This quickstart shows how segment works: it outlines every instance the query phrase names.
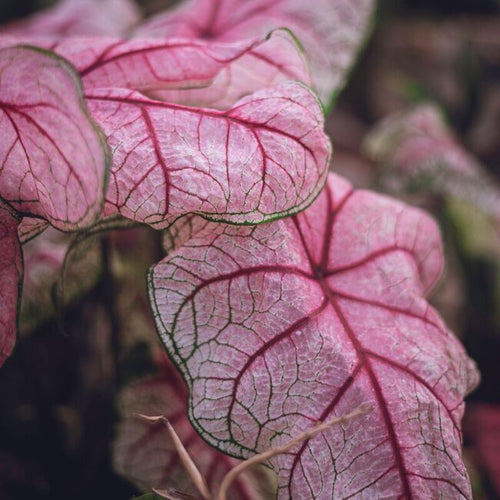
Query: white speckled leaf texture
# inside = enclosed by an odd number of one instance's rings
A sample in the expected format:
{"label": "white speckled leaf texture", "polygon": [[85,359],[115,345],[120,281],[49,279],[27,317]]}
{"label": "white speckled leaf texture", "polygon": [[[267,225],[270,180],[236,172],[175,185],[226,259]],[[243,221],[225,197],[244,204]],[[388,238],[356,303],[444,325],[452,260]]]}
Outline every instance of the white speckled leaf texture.
{"label": "white speckled leaf texture", "polygon": [[279,478],[279,498],[347,499],[398,498],[414,499],[471,498],[469,479],[461,458],[461,422],[464,396],[478,383],[478,372],[460,344],[425,298],[441,273],[442,261],[440,237],[435,222],[422,212],[390,198],[367,191],[355,190],[344,180],[331,174],[326,188],[308,209],[296,216],[256,227],[236,227],[208,222],[180,222],[167,240],[169,251],[165,259],[152,268],[149,277],[150,297],[160,335],[171,357],[188,383],[190,416],[199,433],[210,443],[229,454],[245,457],[283,443],[319,421],[346,414],[365,402],[374,406],[372,412],[343,426],[335,427],[303,444],[297,451],[271,459]]}
{"label": "white speckled leaf texture", "polygon": [[33,215],[43,218],[60,230],[79,229],[93,223],[102,211],[108,164],[107,150],[100,133],[88,113],[83,97],[79,76],[71,65],[55,54],[38,49],[20,46],[0,49],[0,127],[2,134],[0,141],[0,197],[13,208],[23,215]]}
{"label": "white speckled leaf texture", "polygon": [[261,36],[274,29],[282,27],[290,29],[301,43],[310,62],[313,84],[324,105],[328,105],[345,83],[348,73],[369,30],[375,4],[372,0],[251,0],[189,0],[180,3],[176,10],[163,12],[144,23],[136,32],[134,36],[140,37],[150,37],[181,36],[229,41],[233,41],[248,37]]}

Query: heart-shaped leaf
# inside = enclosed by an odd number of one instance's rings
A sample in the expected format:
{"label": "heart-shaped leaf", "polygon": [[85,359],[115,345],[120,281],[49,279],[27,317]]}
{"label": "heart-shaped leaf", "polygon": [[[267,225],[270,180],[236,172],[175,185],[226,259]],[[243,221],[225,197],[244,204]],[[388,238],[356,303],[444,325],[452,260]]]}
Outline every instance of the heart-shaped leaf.
{"label": "heart-shaped leaf", "polygon": [[22,257],[17,232],[19,221],[11,210],[4,204],[0,201],[0,367],[11,353],[15,343],[17,322],[19,295],[19,291],[22,284]]}
{"label": "heart-shaped leaf", "polygon": [[125,88],[138,91],[152,98],[189,105],[226,109],[244,96],[286,80],[297,80],[310,85],[310,78],[307,64],[293,36],[287,31],[281,29],[273,32],[264,38],[228,43],[221,43],[175,38],[157,40],[147,39],[126,40],[117,38],[87,37],[67,37],[56,41],[42,37],[15,37],[6,35],[0,36],[0,46],[11,46],[21,42],[49,49],[73,63],[80,73],[85,88]]}
{"label": "heart-shaped leaf", "polygon": [[[161,371],[158,375],[144,379],[128,386],[120,395],[119,404],[122,419],[118,427],[113,447],[114,465],[116,471],[137,485],[141,490],[162,489],[175,489],[187,494],[196,494],[196,490],[183,465],[165,425],[162,421],[152,422],[139,418],[138,414],[149,416],[161,416],[168,419],[205,479],[210,490],[216,491],[224,475],[240,462],[219,452],[205,443],[196,433],[187,418],[187,401],[188,395],[185,384],[175,369],[164,355],[157,359]],[[237,500],[261,499],[262,491],[270,487],[264,470],[254,470],[252,474],[241,476],[232,486],[230,498]]]}
{"label": "heart-shaped leaf", "polygon": [[288,82],[253,94],[239,101],[229,110],[222,112],[206,109],[197,109],[150,99],[136,92],[119,89],[94,89],[86,92],[89,107],[94,118],[104,131],[113,154],[113,165],[106,200],[106,214],[119,213],[128,218],[162,228],[181,215],[194,212],[213,219],[237,223],[257,223],[294,213],[306,207],[318,194],[325,181],[330,154],[330,143],[323,131],[324,116],[314,95],[303,84]]}
{"label": "heart-shaped leaf", "polygon": [[129,0],[61,0],[53,7],[40,12],[28,18],[15,22],[1,28],[4,33],[27,36],[38,35],[46,37],[61,37],[73,35],[119,36],[124,34],[139,21],[139,10],[133,1]]}
{"label": "heart-shaped leaf", "polygon": [[368,31],[374,6],[373,0],[314,0],[307,2],[300,0],[255,0],[251,2],[244,0],[189,0],[181,3],[175,11],[162,13],[154,17],[139,28],[136,33],[136,37],[143,38],[154,36],[181,36],[232,41],[255,36],[261,36],[276,28],[285,27],[291,30],[303,45],[311,64],[313,82],[323,103],[327,105],[344,85],[347,73],[354,61],[360,46]]}
{"label": "heart-shaped leaf", "polygon": [[83,99],[78,74],[65,60],[51,53],[28,47],[13,47],[0,50],[0,127],[2,131],[0,142],[0,197],[21,214],[41,216],[60,230],[78,229],[92,222],[101,211],[106,176],[107,160],[106,148],[100,134],[88,115]]}
{"label": "heart-shaped leaf", "polygon": [[148,281],[151,301],[161,338],[190,388],[190,418],[202,437],[225,452],[242,457],[282,444],[316,422],[343,415],[364,403],[374,405],[374,411],[346,425],[333,428],[289,454],[272,458],[272,464],[279,476],[279,498],[470,498],[470,485],[461,457],[461,422],[464,396],[478,383],[477,371],[458,341],[424,298],[440,274],[442,263],[440,239],[436,224],[421,211],[369,191],[355,191],[341,178],[331,175],[326,188],[312,206],[298,216],[255,227],[237,227],[208,223],[183,225],[169,243],[182,243],[151,270]]}

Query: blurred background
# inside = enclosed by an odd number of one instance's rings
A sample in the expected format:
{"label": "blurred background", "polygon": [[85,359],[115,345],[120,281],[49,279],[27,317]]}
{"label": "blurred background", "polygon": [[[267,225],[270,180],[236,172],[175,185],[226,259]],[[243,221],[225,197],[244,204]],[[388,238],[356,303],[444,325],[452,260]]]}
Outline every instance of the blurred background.
{"label": "blurred background", "polygon": [[[500,2],[496,0],[381,0],[373,32],[347,86],[328,118],[327,125],[335,150],[332,168],[350,179],[355,186],[381,190],[432,212],[442,227],[448,268],[431,299],[478,365],[482,375],[481,385],[469,396],[464,425],[465,456],[476,500],[500,499],[500,74]],[[15,352],[0,371],[0,498],[5,500],[46,499],[130,498],[139,491],[113,472],[110,447],[118,418],[114,397],[127,381],[149,373],[152,365],[149,344],[155,336],[144,285],[144,273],[161,255],[159,236],[148,229],[132,229],[91,241],[75,260],[74,279],[85,280],[85,293],[76,300],[69,299],[62,317],[51,315],[51,293],[39,299],[47,304],[44,316],[31,324],[26,320]],[[392,157],[385,146],[387,128],[380,124],[421,104],[431,103],[446,130],[440,130],[444,159],[461,155],[462,163],[473,164],[478,176],[464,177],[453,165],[439,183],[428,171],[425,177],[401,175],[386,168]],[[47,0],[0,0],[0,23],[7,23],[55,3]],[[137,1],[146,17],[175,3],[161,0]],[[464,196],[449,189],[448,179],[456,183],[465,180],[469,194]],[[53,255],[41,260],[35,278],[40,280]],[[29,303],[22,305],[29,317]],[[30,258],[30,249],[26,249],[25,260]]]}

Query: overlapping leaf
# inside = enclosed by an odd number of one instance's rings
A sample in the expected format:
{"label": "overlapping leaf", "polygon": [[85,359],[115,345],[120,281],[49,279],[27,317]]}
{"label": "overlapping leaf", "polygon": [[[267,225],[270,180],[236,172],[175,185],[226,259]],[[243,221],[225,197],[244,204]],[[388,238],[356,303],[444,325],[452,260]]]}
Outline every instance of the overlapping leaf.
{"label": "overlapping leaf", "polygon": [[120,89],[98,89],[85,91],[89,108],[94,118],[104,131],[113,154],[113,165],[106,200],[106,214],[119,213],[128,218],[162,228],[176,218],[190,212],[234,223],[257,223],[296,212],[306,207],[318,194],[325,181],[330,153],[330,144],[323,130],[324,117],[315,96],[303,84],[288,82],[253,94],[239,101],[227,111],[190,108],[148,98],[137,92]]}
{"label": "overlapping leaf", "polygon": [[0,47],[14,45],[20,41],[52,50],[72,63],[78,69],[86,89],[103,88],[125,88],[138,91],[153,98],[188,105],[227,109],[242,97],[285,80],[297,80],[310,85],[310,78],[306,62],[291,34],[285,30],[276,30],[264,38],[228,43],[221,43],[175,38],[156,40],[129,40],[104,37],[68,37],[57,40],[41,37],[16,37],[5,35],[0,37]]}
{"label": "overlapping leaf", "polygon": [[43,218],[59,229],[65,230],[78,229],[92,222],[101,211],[106,175],[107,162],[106,149],[100,135],[88,114],[83,100],[78,75],[68,63],[54,54],[27,47],[13,47],[0,50],[0,126],[2,133],[0,144],[0,197],[21,214],[32,214]]}
{"label": "overlapping leaf", "polygon": [[[133,482],[142,490],[161,489],[175,489],[188,494],[196,494],[196,490],[181,461],[170,436],[163,422],[150,423],[138,417],[138,414],[149,416],[163,416],[168,419],[205,478],[210,491],[216,491],[223,477],[238,461],[219,452],[205,443],[197,434],[187,419],[187,391],[184,383],[169,361],[162,356],[160,365],[162,371],[157,375],[137,382],[129,386],[121,393],[119,405],[122,419],[118,428],[113,448],[114,466],[117,472]],[[238,500],[261,499],[260,493],[268,487],[265,472],[249,474],[237,480],[233,486],[231,498]]]}
{"label": "overlapping leaf", "polygon": [[286,27],[293,31],[304,47],[311,64],[313,83],[325,105],[329,103],[334,95],[341,89],[345,82],[346,74],[352,65],[361,44],[368,30],[374,4],[372,0],[314,0],[307,2],[300,0],[258,0],[250,2],[243,0],[189,0],[184,2],[173,12],[166,12],[154,17],[137,30],[136,37],[161,36],[181,36],[231,41],[258,35],[261,36],[276,28]]}
{"label": "overlapping leaf", "polygon": [[0,367],[11,353],[15,343],[17,323],[17,316],[19,296],[19,290],[22,283],[22,259],[20,245],[18,240],[17,231],[19,222],[11,210],[4,204],[0,201]]}
{"label": "overlapping leaf", "polygon": [[62,37],[72,35],[115,36],[123,35],[139,21],[139,10],[132,0],[61,0],[53,7],[40,12],[26,19],[12,23],[1,28],[4,33],[26,36],[40,35],[46,37]]}
{"label": "overlapping leaf", "polygon": [[[187,40],[153,41],[126,41],[115,39],[88,40],[73,38],[56,43],[28,40],[46,44],[74,63],[81,72],[89,105],[95,119],[105,132],[113,153],[112,175],[108,190],[106,215],[118,213],[134,220],[160,227],[183,213],[194,212],[233,222],[258,222],[297,211],[309,204],[318,193],[325,179],[330,148],[323,130],[323,118],[319,105],[308,90],[297,84],[274,85],[290,77],[308,82],[307,68],[291,37],[286,31],[280,30],[263,40],[226,44],[211,44]],[[175,106],[172,102],[158,101],[158,97],[190,104],[193,100],[214,106],[235,106],[223,113]],[[252,79],[244,77],[250,67],[256,70]],[[4,37],[0,44],[11,45],[15,39]],[[236,104],[235,99],[248,94],[246,101]],[[262,86],[270,90],[251,94]],[[185,89],[192,86],[206,87],[197,89]],[[146,92],[157,99],[145,97]]]}
{"label": "overlapping leaf", "polygon": [[92,238],[78,239],[71,233],[64,233],[49,226],[44,232],[23,244],[23,257],[24,269],[23,294],[19,322],[19,329],[22,334],[31,332],[45,321],[56,314],[58,305],[62,307],[74,301],[94,286],[102,271],[100,264],[101,260],[101,245]]}
{"label": "overlapping leaf", "polygon": [[362,403],[373,404],[376,410],[346,426],[333,429],[309,441],[293,454],[273,458],[272,463],[279,476],[279,498],[470,498],[469,482],[461,457],[461,421],[464,395],[477,383],[477,371],[457,340],[424,298],[439,276],[442,263],[440,240],[436,224],[423,213],[391,199],[365,191],[353,191],[345,181],[332,175],[327,187],[313,205],[297,216],[253,228],[183,222],[171,239],[169,256],[153,268],[149,276],[150,296],[161,338],[188,384],[190,392],[190,418],[203,437],[225,452],[244,457],[282,443],[317,422],[347,413]]}
{"label": "overlapping leaf", "polygon": [[38,235],[42,233],[49,225],[45,220],[33,217],[24,217],[21,221],[18,228],[18,234],[20,242],[23,244]]}

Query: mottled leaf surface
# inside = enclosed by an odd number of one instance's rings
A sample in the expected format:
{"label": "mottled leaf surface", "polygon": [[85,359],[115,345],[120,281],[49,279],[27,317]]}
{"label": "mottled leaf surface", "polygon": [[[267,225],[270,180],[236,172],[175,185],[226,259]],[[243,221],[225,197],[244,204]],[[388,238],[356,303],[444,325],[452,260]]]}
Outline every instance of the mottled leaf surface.
{"label": "mottled leaf surface", "polygon": [[182,36],[232,41],[265,34],[276,28],[285,27],[291,30],[303,45],[310,62],[314,86],[318,92],[322,101],[326,105],[343,86],[346,78],[346,74],[353,63],[362,42],[368,30],[374,5],[373,0],[312,0],[308,2],[301,0],[255,0],[251,2],[244,0],[189,0],[181,3],[175,11],[162,13],[154,17],[139,28],[136,33],[137,37],[159,36]]}
{"label": "mottled leaf surface", "polygon": [[101,211],[106,174],[107,162],[106,149],[100,134],[88,114],[83,99],[78,75],[68,63],[54,54],[27,47],[14,47],[0,50],[0,127],[2,134],[0,141],[0,197],[20,213],[40,216],[59,229],[67,230],[80,228],[92,222]]}
{"label": "mottled leaf surface", "polygon": [[42,11],[22,20],[14,22],[0,29],[4,33],[25,36],[39,35],[45,37],[61,37],[77,35],[102,36],[119,36],[124,34],[138,22],[140,18],[138,8],[132,0],[61,0],[53,7]]}
{"label": "mottled leaf surface", "polygon": [[0,200],[0,367],[11,353],[15,343],[17,323],[17,316],[19,296],[19,291],[22,284],[22,256],[17,234],[17,230],[19,222],[10,209]]}
{"label": "mottled leaf surface", "polygon": [[287,30],[276,30],[264,38],[228,43],[172,38],[158,40],[146,39],[129,40],[105,37],[68,37],[57,40],[41,37],[0,35],[0,47],[10,46],[22,42],[52,50],[72,63],[79,71],[86,88],[125,88],[138,91],[152,98],[189,105],[226,109],[243,97],[255,91],[270,87],[284,80],[297,80],[310,85],[309,69],[302,53],[292,35]]}
{"label": "mottled leaf surface", "polygon": [[[254,39],[231,43],[218,43],[187,39],[145,40],[96,42],[92,51],[87,43],[84,49],[89,60],[85,65],[78,63],[86,87],[117,87],[137,90],[153,98],[187,105],[226,109],[239,99],[255,91],[270,87],[284,80],[298,80],[310,85],[310,78],[307,65],[293,37],[286,30],[277,30],[264,39]],[[75,45],[71,42],[54,49],[71,60],[81,59],[84,50],[78,50],[74,56],[70,51]]]}
{"label": "mottled leaf surface", "polygon": [[[128,386],[120,395],[119,404],[122,419],[118,427],[113,446],[113,459],[115,470],[138,486],[141,490],[162,489],[174,489],[197,497],[196,490],[180,460],[178,453],[163,422],[152,423],[139,418],[137,414],[149,416],[163,416],[167,418],[207,482],[209,489],[214,492],[218,489],[224,475],[240,461],[223,454],[211,447],[200,438],[187,419],[187,389],[182,379],[165,356],[161,356],[159,364],[161,369],[158,375],[141,380]],[[241,477],[232,485],[230,498],[237,500],[261,499],[256,486],[265,486],[266,478],[264,471],[251,473]]]}
{"label": "mottled leaf surface", "polygon": [[207,109],[198,109],[150,99],[137,92],[120,89],[97,89],[86,92],[89,108],[94,118],[104,131],[113,154],[113,163],[105,210],[105,214],[119,213],[125,217],[157,227],[163,227],[176,218],[190,212],[234,223],[257,223],[296,212],[310,204],[318,194],[325,181],[330,154],[329,140],[323,131],[323,115],[315,96],[302,84],[289,82],[249,95],[224,112]]}
{"label": "mottled leaf surface", "polygon": [[492,177],[478,160],[468,153],[445,123],[439,109],[431,104],[422,104],[406,111],[389,116],[375,127],[367,137],[365,146],[369,156],[387,169],[387,174],[384,178],[389,187],[399,189],[410,186],[414,190],[427,191],[431,190],[436,193],[461,199],[473,204],[489,215],[500,219],[500,186],[497,180]]}
{"label": "mottled leaf surface", "polygon": [[336,427],[309,441],[293,453],[271,459],[279,478],[279,498],[470,498],[469,480],[461,458],[461,421],[464,397],[477,383],[477,371],[460,344],[425,298],[441,272],[442,262],[440,238],[436,224],[422,212],[384,196],[365,191],[355,191],[342,179],[332,175],[326,188],[312,206],[298,216],[255,227],[185,223],[169,242],[175,246],[164,260],[152,268],[149,278],[150,297],[161,338],[188,384],[190,418],[204,439],[226,452],[243,458],[286,441],[317,422],[345,414],[363,403],[374,404],[374,411],[344,426]]}

